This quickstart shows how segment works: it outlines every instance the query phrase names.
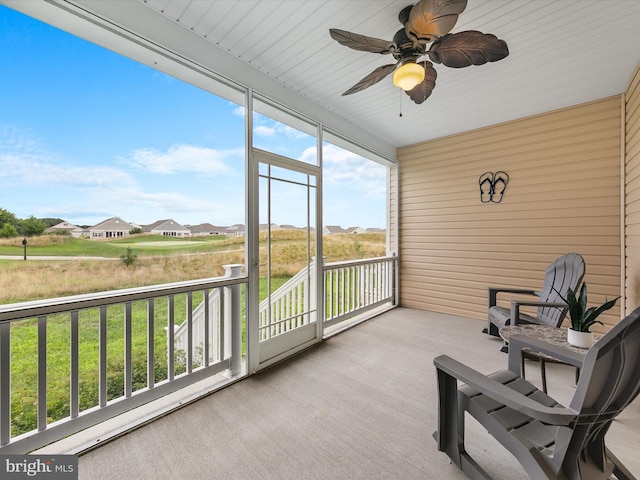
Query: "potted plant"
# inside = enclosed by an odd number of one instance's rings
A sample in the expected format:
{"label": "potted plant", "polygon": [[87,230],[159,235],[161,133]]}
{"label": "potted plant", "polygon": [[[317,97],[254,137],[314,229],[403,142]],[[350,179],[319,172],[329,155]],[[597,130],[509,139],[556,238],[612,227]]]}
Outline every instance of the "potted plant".
{"label": "potted plant", "polygon": [[571,326],[567,332],[567,340],[569,344],[581,348],[589,348],[593,343],[593,334],[590,330],[591,326],[596,323],[604,324],[596,319],[600,314],[614,306],[620,297],[607,301],[598,307],[591,307],[587,308],[587,285],[583,282],[578,298],[575,293],[570,287],[565,298],[559,293],[560,297],[568,306],[568,311],[571,322]]}

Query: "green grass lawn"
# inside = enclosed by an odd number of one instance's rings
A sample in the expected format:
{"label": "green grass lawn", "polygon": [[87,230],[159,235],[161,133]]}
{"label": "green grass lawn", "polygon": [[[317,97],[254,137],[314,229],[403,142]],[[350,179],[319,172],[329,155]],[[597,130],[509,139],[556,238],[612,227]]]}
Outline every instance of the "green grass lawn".
{"label": "green grass lawn", "polygon": [[[184,239],[155,235],[140,235],[127,237],[110,241],[76,238],[65,236],[56,236],[45,242],[33,239],[27,240],[27,257],[34,256],[82,256],[119,257],[127,248],[131,248],[137,255],[168,255],[174,253],[190,253],[213,252],[228,240],[226,236],[205,236],[194,239]],[[0,244],[0,255],[9,255],[22,256],[25,252],[20,242],[16,241],[14,245]],[[235,248],[242,248],[244,245],[239,245]]]}
{"label": "green grass lawn", "polygon": [[[11,327],[11,373],[12,383],[11,428],[13,437],[37,428],[37,319],[29,319],[13,323]],[[70,360],[70,314],[60,314],[47,316],[47,422],[52,422],[69,416]],[[80,407],[81,411],[98,405],[99,383],[99,312],[97,308],[79,312],[79,351]],[[109,400],[122,396],[124,392],[124,308],[122,304],[107,308],[107,391]],[[147,302],[139,301],[132,304],[133,391],[147,387]],[[165,328],[168,324],[167,301],[164,297],[155,300],[154,333],[154,350],[155,382],[167,379],[167,344]],[[175,300],[175,324],[180,325],[186,319],[186,295],[176,295]],[[186,371],[186,352],[176,351],[174,366],[176,375]],[[274,277],[272,281],[272,289],[277,289],[291,277]],[[260,281],[260,300],[267,296],[267,281]],[[202,300],[202,293],[194,293],[193,300],[194,309]],[[243,288],[242,316],[245,317],[245,301]],[[245,341],[245,324],[243,320],[243,352]],[[199,350],[196,346],[194,354]]]}

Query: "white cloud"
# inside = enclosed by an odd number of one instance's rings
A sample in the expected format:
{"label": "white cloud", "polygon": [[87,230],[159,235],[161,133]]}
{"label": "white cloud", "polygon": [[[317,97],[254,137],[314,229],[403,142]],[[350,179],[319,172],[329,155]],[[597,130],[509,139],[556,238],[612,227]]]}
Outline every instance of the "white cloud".
{"label": "white cloud", "polygon": [[272,137],[277,135],[281,135],[290,139],[297,139],[310,138],[310,135],[302,131],[264,116],[256,113],[254,116],[254,125],[253,129],[254,135],[261,137]]}
{"label": "white cloud", "polygon": [[269,127],[262,125],[260,126],[254,126],[254,127],[253,131],[255,136],[256,135],[262,137],[271,137],[275,136],[276,132],[277,132],[275,127]]}
{"label": "white cloud", "polygon": [[0,128],[0,178],[11,179],[16,183],[27,183],[31,186],[37,185],[78,186],[82,187],[99,185],[118,184],[133,185],[136,181],[125,172],[115,168],[98,166],[78,166],[64,160],[42,148],[37,141],[24,132],[14,128],[4,126]]}
{"label": "white cloud", "polygon": [[210,175],[227,173],[233,170],[225,164],[225,160],[231,158],[244,158],[244,149],[222,150],[181,144],[172,146],[165,152],[151,148],[135,150],[128,159],[120,159],[129,165],[160,174],[171,174],[179,172],[197,172]]}
{"label": "white cloud", "polygon": [[215,221],[220,223],[220,217],[231,215],[244,217],[244,206],[242,202],[235,205],[227,199],[218,201],[194,196],[189,196],[178,192],[166,191],[158,193],[141,191],[137,189],[112,187],[114,188],[95,188],[86,191],[85,203],[80,203],[76,200],[70,200],[57,207],[58,213],[67,212],[60,216],[73,221],[80,218],[83,223],[96,223],[114,215],[119,216],[127,221],[142,224],[148,224],[162,218],[172,218],[182,224],[209,222]]}
{"label": "white cloud", "polygon": [[21,156],[0,154],[0,177],[18,179],[18,181],[27,183],[31,186],[46,184],[50,185],[79,187],[107,185],[116,183],[125,184],[135,184],[135,180],[126,173],[120,170],[108,167],[81,167],[69,164],[51,163],[43,159],[37,159]]}
{"label": "white cloud", "polygon": [[[348,151],[333,145],[325,145],[323,152],[323,181],[325,187],[337,186],[342,184],[349,185],[349,188],[364,190],[367,195],[382,195],[386,194],[386,167]],[[303,155],[315,155],[315,149],[307,149]]]}
{"label": "white cloud", "polygon": [[33,139],[27,132],[6,124],[0,124],[0,154],[13,154],[21,153],[29,156],[38,154],[39,151],[38,142]]}

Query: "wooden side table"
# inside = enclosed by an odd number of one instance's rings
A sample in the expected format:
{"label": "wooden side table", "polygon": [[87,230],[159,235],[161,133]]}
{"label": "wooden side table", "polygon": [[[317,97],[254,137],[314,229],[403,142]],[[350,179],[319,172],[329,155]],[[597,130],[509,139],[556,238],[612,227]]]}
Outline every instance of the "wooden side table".
{"label": "wooden side table", "polygon": [[[572,351],[584,356],[588,350],[572,346],[567,342],[566,335],[566,329],[543,325],[533,324],[522,324],[513,326],[509,325],[504,327],[499,330],[499,334],[504,341],[508,343],[510,337],[514,335],[519,335],[530,336]],[[529,348],[523,348],[521,352],[521,367],[522,377],[525,378],[525,359],[538,361],[540,365],[543,391],[547,394],[546,371],[546,363],[555,363],[568,364],[551,356],[542,353]],[[575,377],[577,382],[579,378],[580,370],[579,366],[574,365],[576,369]]]}

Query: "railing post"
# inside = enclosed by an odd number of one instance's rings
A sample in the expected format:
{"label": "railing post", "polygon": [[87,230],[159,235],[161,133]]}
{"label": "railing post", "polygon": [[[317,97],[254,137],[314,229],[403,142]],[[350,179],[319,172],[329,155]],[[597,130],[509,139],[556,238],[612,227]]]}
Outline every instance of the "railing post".
{"label": "railing post", "polygon": [[391,272],[390,276],[393,300],[393,305],[395,306],[399,305],[399,273],[397,253],[395,252],[391,252],[390,256],[392,256],[393,260],[391,264]]}
{"label": "railing post", "polygon": [[[230,351],[231,355],[230,360],[230,369],[229,373],[232,377],[241,373],[242,361],[242,330],[241,285],[237,284],[229,287],[225,287],[225,308],[224,317],[227,328],[225,330],[230,333],[231,340]],[[223,266],[225,270],[225,278],[237,278],[241,276],[242,269],[244,268],[244,264],[232,264]]]}
{"label": "railing post", "polygon": [[[309,287],[308,291],[304,292],[306,302],[308,302],[307,308],[307,312],[312,312],[311,315],[317,315],[318,296],[317,285],[317,273],[316,269],[318,268],[317,256],[313,256],[311,260],[312,260],[309,266],[309,277],[308,275],[309,283]],[[309,320],[310,322],[314,321],[312,316]],[[317,316],[316,317],[317,320],[321,320]]]}
{"label": "railing post", "polygon": [[10,428],[11,430],[11,385],[10,344],[11,330],[9,322],[0,323],[0,446],[7,445],[11,439]]}

